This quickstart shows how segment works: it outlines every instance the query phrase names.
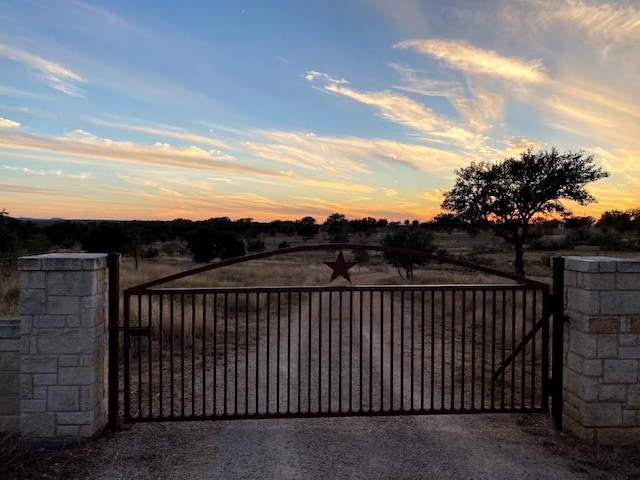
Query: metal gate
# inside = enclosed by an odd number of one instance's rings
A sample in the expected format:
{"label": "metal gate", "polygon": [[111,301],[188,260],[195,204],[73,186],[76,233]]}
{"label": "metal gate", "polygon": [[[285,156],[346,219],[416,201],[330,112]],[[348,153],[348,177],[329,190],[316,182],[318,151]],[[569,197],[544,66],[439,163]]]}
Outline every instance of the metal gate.
{"label": "metal gate", "polygon": [[[217,419],[505,412],[547,412],[553,385],[550,379],[550,317],[553,312],[551,292],[546,284],[483,267],[424,253],[371,245],[331,244],[288,248],[222,261],[124,290],[123,341],[124,421],[129,422]],[[332,278],[345,277],[341,282],[320,286],[222,287],[167,287],[161,285],[206,271],[280,255],[315,252],[340,252],[336,260],[324,262],[333,270]],[[345,261],[343,253],[368,251],[416,257],[498,276],[501,283],[430,285],[350,285],[349,269],[357,263]]]}

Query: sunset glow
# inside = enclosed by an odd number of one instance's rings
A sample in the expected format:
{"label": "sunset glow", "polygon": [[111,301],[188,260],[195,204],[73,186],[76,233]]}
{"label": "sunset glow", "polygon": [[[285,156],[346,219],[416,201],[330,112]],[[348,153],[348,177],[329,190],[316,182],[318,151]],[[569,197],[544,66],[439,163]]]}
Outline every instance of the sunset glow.
{"label": "sunset glow", "polygon": [[337,2],[287,0],[148,2],[137,0],[49,0],[45,2],[0,2],[0,207],[14,217],[89,219],[253,218],[259,221],[316,217],[320,222],[336,211],[351,217],[427,220],[439,212],[442,193],[453,186],[455,170],[480,161],[497,161],[530,147],[587,152],[611,175],[588,188],[599,203],[574,209],[574,214],[598,216],[605,210],[640,208],[640,7],[636,1],[556,0],[423,1],[419,0],[348,0]]}

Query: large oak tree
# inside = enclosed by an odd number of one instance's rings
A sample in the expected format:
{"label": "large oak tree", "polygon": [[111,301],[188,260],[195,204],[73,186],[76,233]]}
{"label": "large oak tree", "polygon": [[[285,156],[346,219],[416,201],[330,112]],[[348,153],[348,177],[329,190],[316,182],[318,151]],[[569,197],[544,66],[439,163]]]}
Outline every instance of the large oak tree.
{"label": "large oak tree", "polygon": [[554,148],[549,151],[536,151],[529,149],[522,153],[518,159],[512,157],[496,163],[479,162],[456,171],[457,178],[454,187],[445,194],[442,208],[455,214],[461,219],[472,224],[487,227],[514,246],[515,252],[515,272],[524,276],[524,246],[528,238],[530,222],[537,216],[556,213],[563,214],[570,213],[560,200],[572,200],[584,205],[597,200],[584,188],[588,184],[608,176],[607,172],[594,165],[594,157],[580,152],[560,153]]}

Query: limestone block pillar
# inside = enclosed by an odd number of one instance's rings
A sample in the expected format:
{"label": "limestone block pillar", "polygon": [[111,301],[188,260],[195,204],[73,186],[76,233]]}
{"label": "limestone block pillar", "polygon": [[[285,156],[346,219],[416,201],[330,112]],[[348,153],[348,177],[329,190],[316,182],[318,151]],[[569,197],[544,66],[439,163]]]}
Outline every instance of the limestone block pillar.
{"label": "limestone block pillar", "polygon": [[564,377],[564,405],[563,424],[565,429],[586,440],[603,444],[637,444],[640,440],[640,260],[605,257],[567,257],[565,261],[565,313],[569,318],[565,348]]}
{"label": "limestone block pillar", "polygon": [[19,258],[19,264],[21,287],[20,303],[21,323],[20,388],[20,432],[24,437],[89,437],[100,431],[106,423],[107,409],[106,381],[107,355],[107,254],[46,254]]}

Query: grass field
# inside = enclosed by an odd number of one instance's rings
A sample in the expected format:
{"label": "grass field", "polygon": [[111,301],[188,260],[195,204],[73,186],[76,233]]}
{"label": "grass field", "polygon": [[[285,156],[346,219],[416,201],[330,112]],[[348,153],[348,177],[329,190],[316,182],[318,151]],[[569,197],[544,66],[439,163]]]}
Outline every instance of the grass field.
{"label": "grass field", "polygon": [[[189,277],[174,283],[173,286],[237,286],[246,285],[257,286],[280,285],[321,285],[328,282],[330,270],[321,262],[334,259],[332,252],[310,252],[229,267]],[[435,235],[438,252],[445,256],[471,262],[505,272],[513,272],[513,251],[504,241],[487,232],[472,237],[465,233],[440,233]],[[201,266],[187,257],[162,255],[153,259],[139,261],[137,270],[132,259],[124,256],[121,265],[121,287],[125,288],[161,277]],[[583,255],[637,256],[637,254],[620,252],[603,252],[594,247],[578,247],[567,251],[526,251],[525,256],[525,269],[529,278],[551,284],[552,273],[551,260],[554,256]],[[416,269],[415,278],[416,283],[473,283],[489,281],[486,276],[438,264],[430,264]],[[0,318],[19,316],[19,273],[14,267],[0,269]],[[354,283],[358,283],[358,277],[373,272],[389,272],[387,280],[391,284],[405,283],[390,266],[385,264],[384,260],[372,253],[368,260],[353,267],[350,272]],[[276,249],[278,244],[285,239],[290,246],[304,245],[303,239],[295,237],[273,237],[266,242],[268,249]],[[351,243],[377,243],[377,238],[352,236]],[[350,252],[344,252],[349,258]]]}

